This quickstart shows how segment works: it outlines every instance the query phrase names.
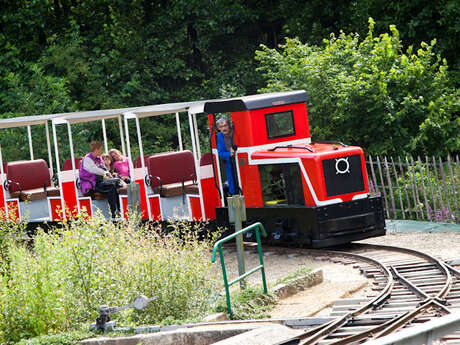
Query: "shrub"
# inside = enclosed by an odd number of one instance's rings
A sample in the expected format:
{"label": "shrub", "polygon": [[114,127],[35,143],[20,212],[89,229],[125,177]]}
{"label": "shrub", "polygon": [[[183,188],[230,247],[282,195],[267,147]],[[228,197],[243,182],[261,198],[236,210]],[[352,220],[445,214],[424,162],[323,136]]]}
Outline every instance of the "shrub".
{"label": "shrub", "polygon": [[285,45],[280,45],[278,50],[263,46],[256,53],[256,59],[261,63],[259,68],[267,82],[267,86],[260,91],[274,91],[298,89],[305,89],[310,97],[309,108],[312,138],[338,140],[362,146],[369,154],[398,154],[402,153],[440,155],[457,152],[460,148],[460,101],[460,91],[452,85],[446,61],[434,53],[435,39],[430,44],[424,43],[416,50],[411,46],[405,50],[399,39],[399,33],[394,25],[390,25],[390,32],[374,37],[374,22],[370,18],[368,35],[362,40],[358,34],[341,34],[337,37],[333,34],[319,46],[312,46],[295,39],[287,39]]}
{"label": "shrub", "polygon": [[209,256],[212,238],[199,239],[195,228],[182,228],[181,234],[173,230],[163,237],[159,230],[140,225],[135,218],[117,225],[106,221],[101,215],[91,219],[78,218],[48,232],[38,231],[31,249],[19,243],[11,242],[9,246],[10,263],[9,274],[0,277],[0,342],[15,342],[23,338],[63,331],[78,329],[84,323],[95,319],[100,305],[122,306],[130,303],[140,294],[160,297],[150,303],[146,310],[139,312],[131,310],[114,316],[120,323],[156,323],[166,319],[191,319],[203,316],[209,307],[207,301],[216,286]]}
{"label": "shrub", "polygon": [[80,331],[71,332],[67,333],[52,335],[41,336],[26,340],[23,340],[17,343],[17,345],[78,345],[78,341],[87,338],[91,336],[91,333],[87,332]]}
{"label": "shrub", "polygon": [[27,222],[16,222],[6,221],[4,213],[0,211],[0,273],[6,273],[8,269],[9,260],[9,256],[8,252],[9,248],[9,244],[12,242],[28,242],[29,239],[27,233]]}

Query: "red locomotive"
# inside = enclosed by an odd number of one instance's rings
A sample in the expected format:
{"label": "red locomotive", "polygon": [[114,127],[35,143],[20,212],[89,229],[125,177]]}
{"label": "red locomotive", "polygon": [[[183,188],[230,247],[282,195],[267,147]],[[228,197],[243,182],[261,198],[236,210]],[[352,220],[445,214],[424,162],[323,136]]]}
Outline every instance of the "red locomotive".
{"label": "red locomotive", "polygon": [[[307,97],[305,91],[295,91],[251,96],[208,102],[204,105],[204,111],[211,114],[209,118],[210,128],[215,128],[216,114],[230,112],[234,133],[234,141],[237,146],[235,164],[238,186],[245,198],[248,223],[261,221],[269,233],[270,242],[317,247],[328,246],[385,234],[385,225],[381,197],[370,197],[363,150],[359,147],[346,145],[340,142],[311,142],[306,105]],[[216,210],[216,218],[220,224],[226,224],[227,209],[219,206]],[[213,153],[216,160],[216,141],[213,135],[212,142]],[[216,172],[216,176],[220,176],[222,172]]]}

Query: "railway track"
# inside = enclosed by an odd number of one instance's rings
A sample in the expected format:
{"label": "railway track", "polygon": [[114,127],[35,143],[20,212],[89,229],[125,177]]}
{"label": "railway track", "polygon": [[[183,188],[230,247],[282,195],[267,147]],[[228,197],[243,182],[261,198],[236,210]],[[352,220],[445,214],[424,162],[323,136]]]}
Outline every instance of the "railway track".
{"label": "railway track", "polygon": [[[353,265],[359,268],[366,277],[373,279],[372,293],[364,298],[356,298],[339,300],[334,305],[330,315],[336,319],[317,327],[306,331],[299,336],[285,341],[282,345],[301,344],[335,345],[358,344],[371,339],[376,339],[412,325],[419,324],[455,312],[460,312],[460,271],[433,256],[413,250],[403,248],[362,244],[355,244],[342,251],[311,250],[311,254],[316,256],[321,255],[331,260]],[[441,339],[443,344],[460,344],[460,332]]]}

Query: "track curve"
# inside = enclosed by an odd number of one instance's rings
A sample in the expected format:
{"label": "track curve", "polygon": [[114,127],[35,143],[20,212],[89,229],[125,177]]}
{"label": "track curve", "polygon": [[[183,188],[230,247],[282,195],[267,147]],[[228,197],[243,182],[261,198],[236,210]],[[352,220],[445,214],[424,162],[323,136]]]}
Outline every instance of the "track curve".
{"label": "track curve", "polygon": [[332,321],[310,330],[297,337],[288,340],[281,344],[310,344],[333,345],[357,344],[367,340],[378,338],[414,324],[422,323],[460,310],[460,272],[442,261],[428,254],[410,249],[390,246],[363,244],[353,244],[345,250],[310,250],[310,254],[326,256],[331,260],[336,260],[359,267],[366,276],[374,280],[373,294],[365,298],[343,300],[337,301],[330,316],[337,317]]}

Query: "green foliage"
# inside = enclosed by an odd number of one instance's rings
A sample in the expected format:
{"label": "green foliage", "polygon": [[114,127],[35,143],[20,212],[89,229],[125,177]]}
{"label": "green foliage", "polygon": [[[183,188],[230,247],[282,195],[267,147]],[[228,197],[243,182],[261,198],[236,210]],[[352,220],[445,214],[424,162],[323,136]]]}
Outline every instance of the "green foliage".
{"label": "green foliage", "polygon": [[330,39],[324,41],[322,46],[314,46],[302,43],[296,39],[288,39],[277,51],[262,45],[260,50],[255,53],[260,65],[259,69],[264,75],[268,85],[260,91],[305,89],[310,97],[309,109],[310,125],[313,138],[339,140],[364,147],[371,154],[386,154],[403,153],[443,155],[460,150],[460,112],[459,91],[451,85],[446,62],[433,52],[435,41],[430,44],[422,43],[415,54],[410,46],[405,53],[399,39],[399,33],[395,26],[390,26],[390,32],[374,37],[374,22],[370,18],[369,31],[366,37],[361,40],[357,34],[347,35],[343,32],[337,37],[332,34]]}
{"label": "green foliage", "polygon": [[311,44],[318,44],[331,33],[339,34],[341,29],[347,32],[356,32],[362,37],[366,36],[367,30],[367,21],[369,17],[378,18],[375,28],[376,33],[385,33],[389,26],[393,24],[399,28],[402,43],[406,46],[418,46],[423,42],[429,42],[435,37],[439,43],[434,47],[436,52],[446,58],[449,63],[453,67],[456,78],[457,86],[460,81],[458,73],[460,66],[460,60],[458,59],[460,26],[458,20],[460,9],[456,0],[437,1],[421,0],[408,1],[404,2],[396,0],[383,1],[373,0],[363,0],[358,2],[350,1],[321,1],[317,0],[301,2],[296,0],[282,0],[279,5],[280,16],[285,20],[283,30],[288,37],[298,37],[303,42],[307,42]]}
{"label": "green foliage", "polygon": [[[332,32],[340,36],[340,29],[366,36],[366,21],[369,16],[379,17],[375,32],[384,32],[390,24],[396,24],[401,33],[400,38],[405,46],[416,46],[437,37],[437,44],[422,48],[430,59],[438,52],[453,66],[452,78],[457,87],[460,82],[459,42],[458,38],[460,9],[455,0],[439,2],[420,0],[410,2],[365,0],[360,2],[344,1],[337,2],[285,0],[277,2],[263,0],[205,1],[119,1],[115,3],[106,0],[58,1],[37,0],[19,1],[6,1],[0,9],[0,117],[4,117],[154,104],[252,94],[263,86],[261,74],[256,72],[253,54],[260,43],[272,49],[287,35],[312,44],[319,44]],[[446,152],[453,152],[459,141],[451,136],[459,126],[452,127],[452,114],[458,114],[458,91],[426,98],[425,92],[421,94],[429,117],[416,138],[409,145],[408,151],[430,150],[439,146],[432,138],[446,141]],[[367,66],[374,63],[381,72],[381,62],[371,57],[367,62],[358,66],[373,77],[356,82],[348,80],[357,98],[368,86],[374,89],[364,107],[374,107],[373,98],[385,97],[387,83],[399,83],[398,67],[393,75],[376,76]],[[159,152],[177,148],[177,139],[170,129],[171,119],[161,119],[143,127],[143,134],[152,140],[144,140],[145,152]],[[18,149],[5,153],[7,160],[26,159],[28,155],[25,131],[1,130],[0,143],[4,148],[11,148],[13,143],[18,143]],[[87,125],[74,131],[75,149],[84,153],[90,140],[102,140],[101,126]],[[325,61],[321,71],[324,75],[323,83],[312,84],[311,87],[328,87],[337,92],[327,81],[337,75],[337,71],[325,71],[329,67],[342,67],[331,61]],[[406,104],[402,116],[411,117],[412,108],[420,106],[420,94],[412,93],[396,104]],[[36,157],[46,157],[46,144],[35,141]],[[432,78],[422,77],[418,83],[417,74],[414,70],[406,77],[415,78],[417,84],[432,82]],[[385,114],[392,111],[394,99],[379,107]],[[335,107],[335,97],[324,98],[324,106]],[[118,136],[116,127],[108,127],[109,138]],[[402,44],[390,40],[389,44],[398,47]],[[61,148],[63,159],[70,155]],[[329,41],[330,46],[337,46],[334,38]],[[415,66],[410,59],[413,54],[408,52],[409,64]],[[323,126],[318,123],[315,133]],[[427,66],[421,59],[422,69]],[[326,129],[328,136],[335,135]],[[440,86],[436,81],[432,88]]]}
{"label": "green foliage", "polygon": [[[65,78],[52,76],[45,74],[43,68],[36,64],[25,64],[19,72],[8,72],[4,75],[0,74],[0,117],[5,118],[30,115],[47,114],[64,112],[72,110],[74,106],[69,94],[68,84]],[[29,159],[29,145],[28,145],[26,128],[13,128],[11,129],[2,129],[0,139],[0,144],[4,149],[3,161],[11,161],[23,159]],[[37,138],[36,134],[40,132],[41,138],[35,142],[34,149],[37,158],[47,157],[47,150],[43,125],[33,127],[42,127],[33,132],[35,140]]]}
{"label": "green foliage", "polygon": [[65,222],[62,229],[55,229],[46,233],[40,230],[34,238],[33,249],[12,241],[9,246],[9,266],[7,274],[0,275],[0,342],[7,343],[36,336],[77,329],[83,323],[93,321],[97,315],[98,307],[103,304],[118,306],[129,304],[140,294],[159,297],[143,311],[128,310],[115,316],[120,324],[158,323],[165,319],[190,319],[202,317],[209,308],[208,300],[217,284],[208,258],[213,238],[199,240],[196,229],[182,227],[181,232],[172,231],[165,237],[155,230],[138,225],[137,218],[118,226],[106,221],[101,215],[92,219],[78,218],[70,224]]}
{"label": "green foliage", "polygon": [[[268,312],[272,310],[276,304],[276,296],[270,293],[265,294],[262,288],[256,287],[248,287],[244,290],[242,290],[231,292],[231,306],[233,314],[233,319],[259,319],[269,317]],[[227,312],[226,298],[223,295],[217,302],[215,308],[215,312]]]}
{"label": "green foliage", "polygon": [[286,284],[293,280],[297,279],[297,278],[305,276],[311,273],[311,268],[306,266],[302,266],[297,269],[297,270],[278,280],[275,285],[280,284]]}
{"label": "green foliage", "polygon": [[8,274],[9,264],[10,263],[9,248],[11,243],[22,243],[27,244],[29,239],[27,234],[26,223],[24,222],[15,222],[7,221],[3,219],[0,220],[0,274]]}
{"label": "green foliage", "polygon": [[76,331],[72,332],[62,333],[54,335],[48,335],[36,337],[31,339],[23,340],[19,341],[16,345],[78,345],[80,340],[91,337],[93,333],[82,331]]}

